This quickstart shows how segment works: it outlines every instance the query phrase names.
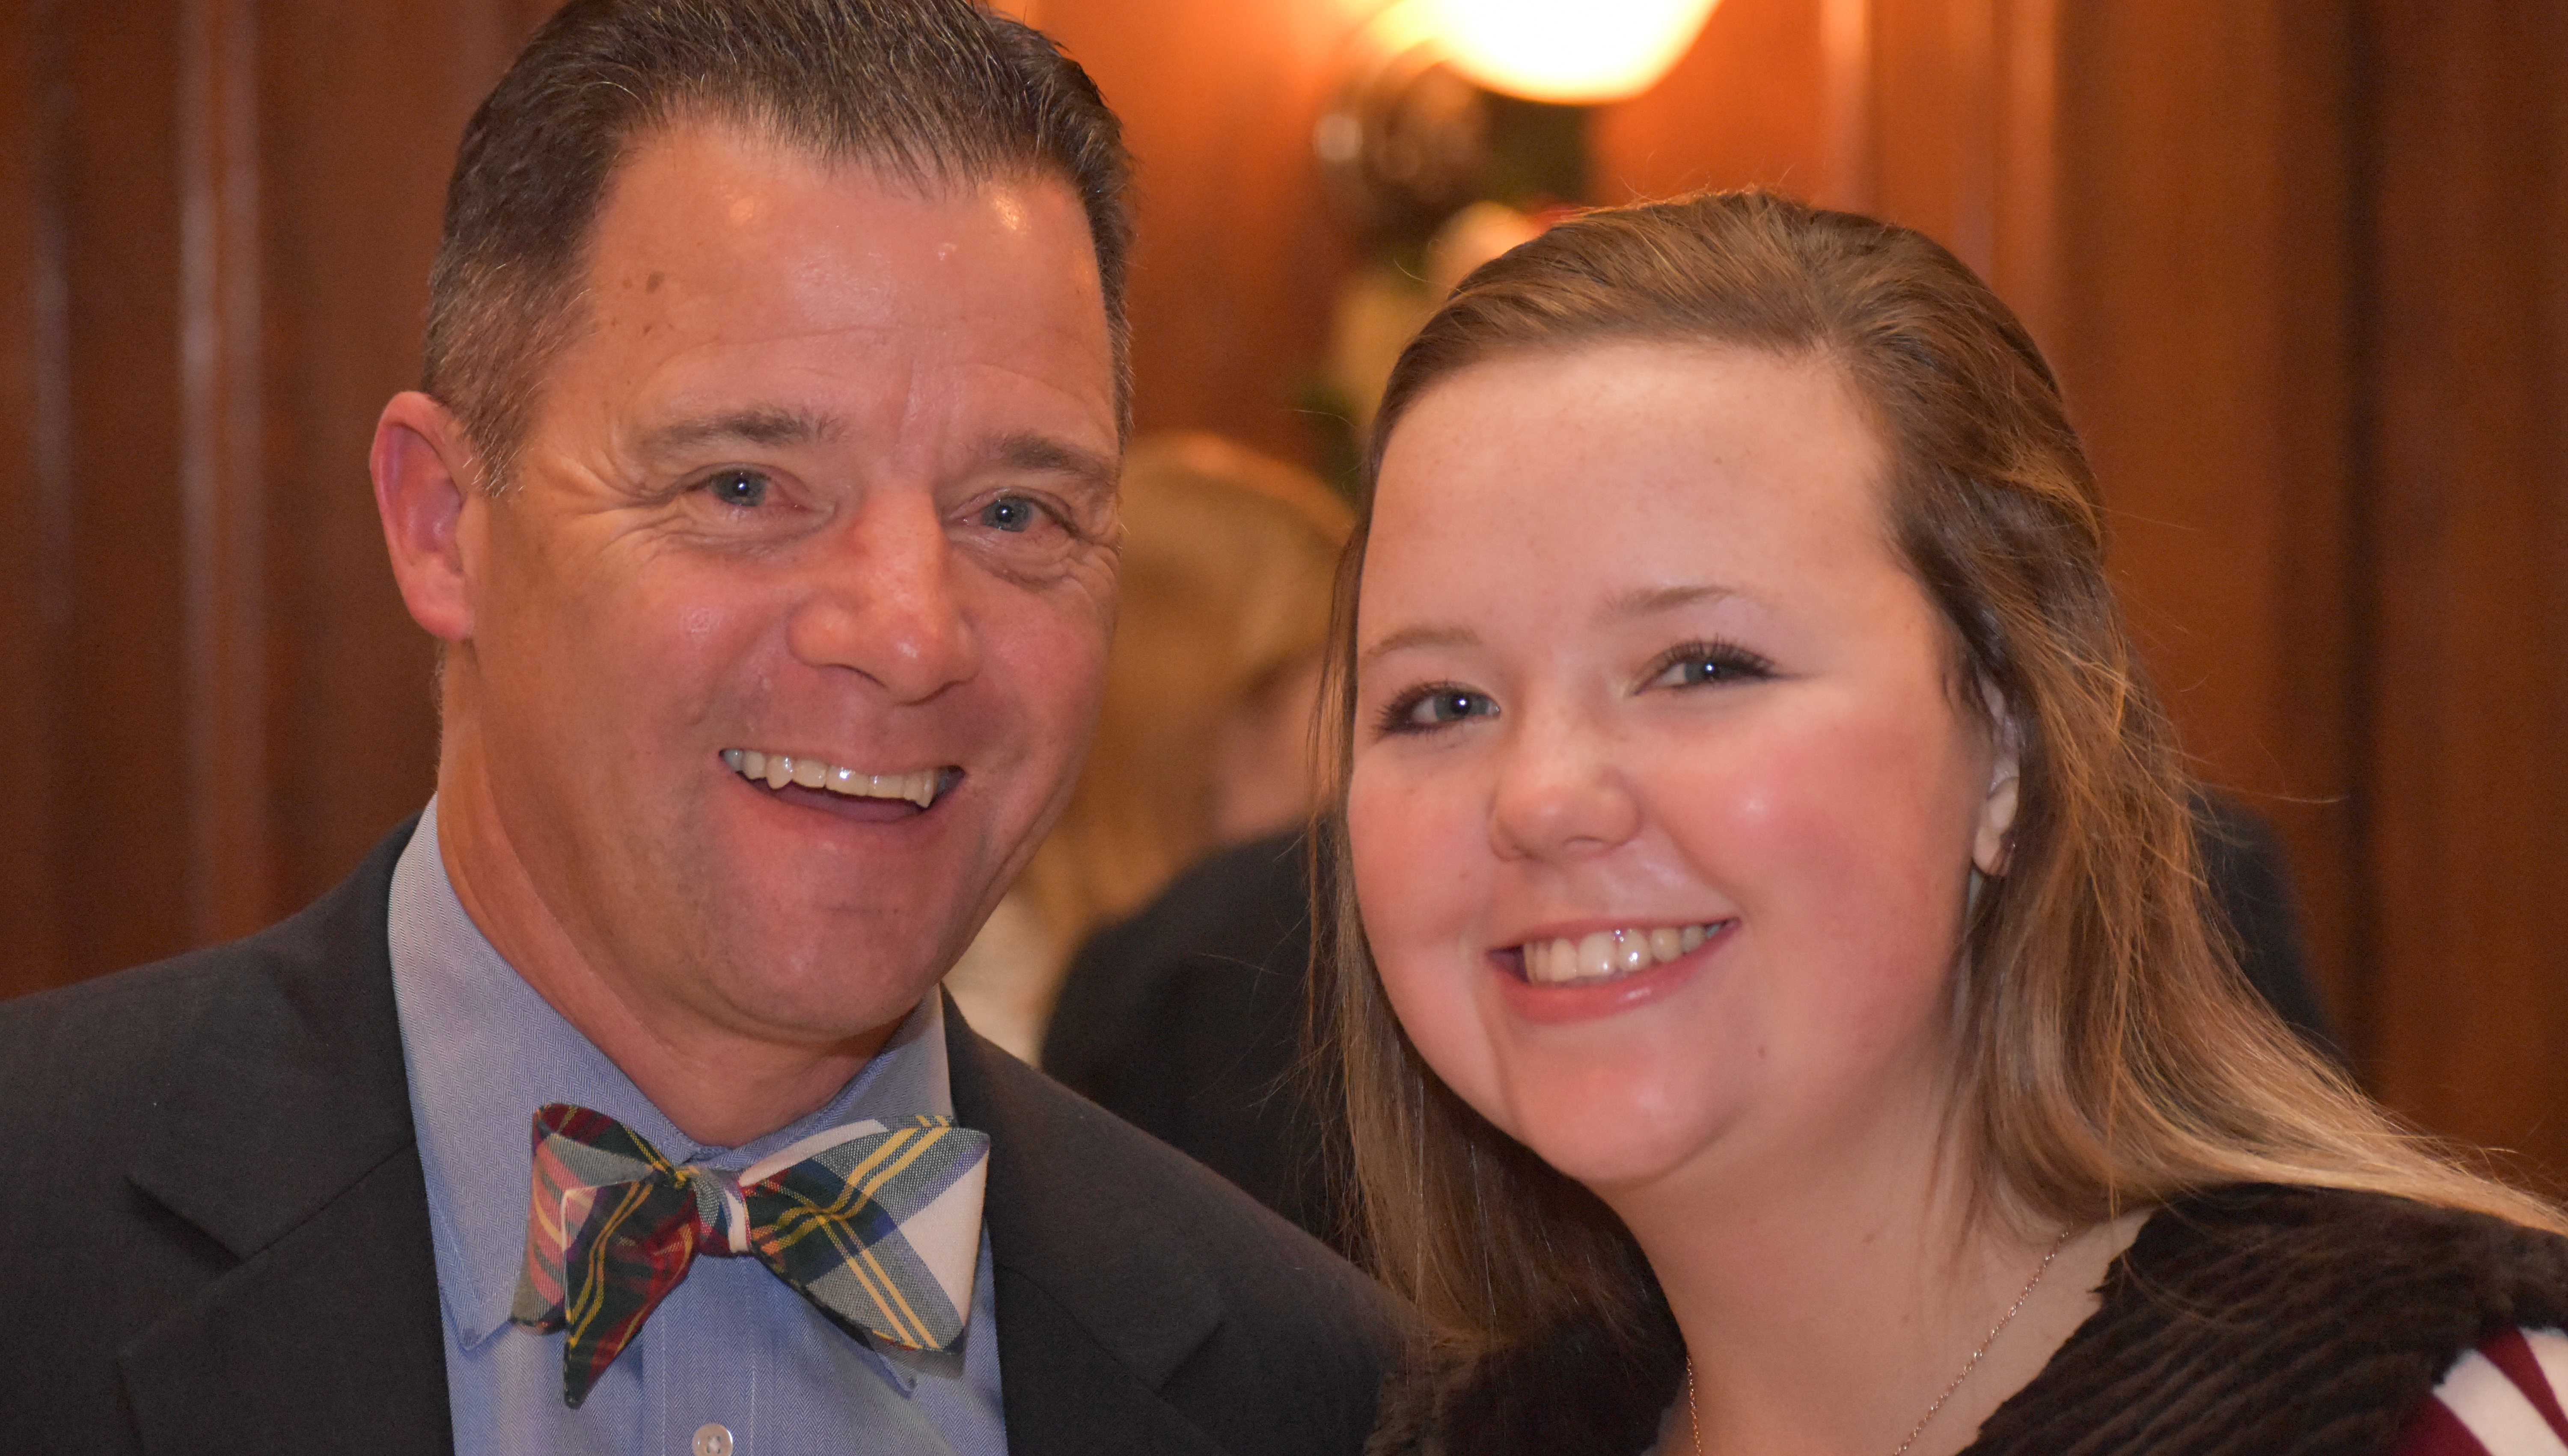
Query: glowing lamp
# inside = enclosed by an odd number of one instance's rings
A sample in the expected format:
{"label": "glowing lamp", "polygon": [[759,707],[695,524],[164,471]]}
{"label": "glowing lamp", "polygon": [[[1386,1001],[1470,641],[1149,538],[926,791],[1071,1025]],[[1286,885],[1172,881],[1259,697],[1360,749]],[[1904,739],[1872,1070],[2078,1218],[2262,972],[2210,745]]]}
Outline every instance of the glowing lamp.
{"label": "glowing lamp", "polygon": [[1655,85],[1686,54],[1719,0],[1409,0],[1425,30],[1434,35],[1447,62],[1468,78],[1489,89],[1535,101],[1579,105],[1608,103],[1635,96]]}

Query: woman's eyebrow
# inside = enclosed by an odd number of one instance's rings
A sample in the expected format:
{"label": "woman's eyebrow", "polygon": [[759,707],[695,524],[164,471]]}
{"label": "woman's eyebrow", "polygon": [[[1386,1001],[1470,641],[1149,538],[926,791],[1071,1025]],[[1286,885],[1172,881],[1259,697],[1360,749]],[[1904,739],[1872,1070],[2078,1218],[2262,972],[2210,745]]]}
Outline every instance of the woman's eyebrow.
{"label": "woman's eyebrow", "polygon": [[1752,595],[1734,588],[1708,583],[1635,588],[1620,592],[1609,598],[1599,613],[1600,620],[1611,622],[1629,621],[1683,608],[1737,598],[1754,602]]}
{"label": "woman's eyebrow", "polygon": [[1402,628],[1388,634],[1363,650],[1358,659],[1359,667],[1369,666],[1384,657],[1402,651],[1425,648],[1450,648],[1476,645],[1479,640],[1476,633],[1463,625],[1420,624]]}

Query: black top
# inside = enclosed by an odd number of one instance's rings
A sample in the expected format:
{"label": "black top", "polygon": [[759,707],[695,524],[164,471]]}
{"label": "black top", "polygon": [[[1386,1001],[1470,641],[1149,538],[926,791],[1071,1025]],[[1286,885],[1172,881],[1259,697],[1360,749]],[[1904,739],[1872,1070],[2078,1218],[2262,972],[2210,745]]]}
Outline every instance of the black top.
{"label": "black top", "polygon": [[1306,844],[1300,836],[1281,836],[1233,848],[1188,869],[1143,911],[1093,936],[1068,971],[1041,1054],[1047,1072],[1204,1164],[1305,1229],[1334,1243],[1339,1229],[1328,1170],[1343,1163],[1345,1142],[1319,1069],[1302,1055],[1312,942]]}

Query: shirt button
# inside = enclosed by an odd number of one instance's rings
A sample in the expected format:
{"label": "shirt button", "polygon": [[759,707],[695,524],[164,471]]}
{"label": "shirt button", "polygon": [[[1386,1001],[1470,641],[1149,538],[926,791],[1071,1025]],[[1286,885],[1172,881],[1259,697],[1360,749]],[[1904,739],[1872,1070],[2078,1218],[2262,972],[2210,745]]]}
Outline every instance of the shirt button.
{"label": "shirt button", "polygon": [[724,1425],[717,1423],[706,1423],[695,1432],[692,1439],[692,1456],[734,1456],[734,1436]]}

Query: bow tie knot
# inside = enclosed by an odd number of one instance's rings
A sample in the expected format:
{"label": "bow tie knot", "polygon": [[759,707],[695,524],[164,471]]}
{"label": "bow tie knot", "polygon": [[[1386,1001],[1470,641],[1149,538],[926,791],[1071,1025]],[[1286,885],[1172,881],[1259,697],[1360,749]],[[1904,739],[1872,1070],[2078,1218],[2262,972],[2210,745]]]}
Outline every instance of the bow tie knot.
{"label": "bow tie knot", "polygon": [[970,1304],[988,1139],[941,1116],[918,1116],[891,1127],[868,1121],[814,1135],[733,1176],[710,1169],[674,1166],[641,1135],[599,1112],[560,1102],[538,1110],[533,1121],[534,1169],[526,1260],[511,1311],[512,1321],[543,1331],[565,1330],[564,1401],[575,1408],[661,1301],[683,1281],[698,1254],[755,1257],[844,1328],[900,1347],[946,1349],[959,1337]]}

